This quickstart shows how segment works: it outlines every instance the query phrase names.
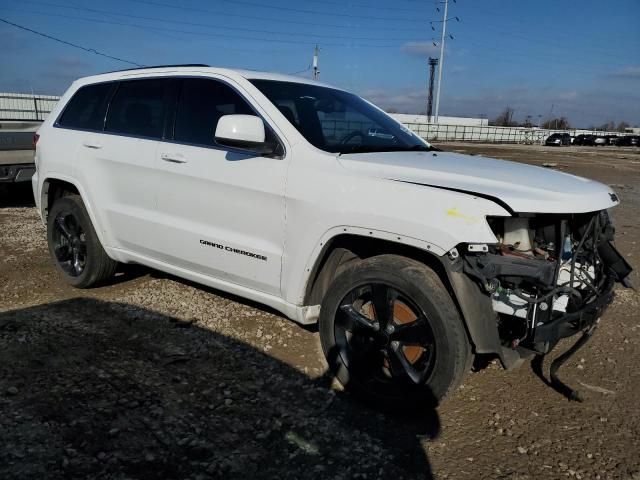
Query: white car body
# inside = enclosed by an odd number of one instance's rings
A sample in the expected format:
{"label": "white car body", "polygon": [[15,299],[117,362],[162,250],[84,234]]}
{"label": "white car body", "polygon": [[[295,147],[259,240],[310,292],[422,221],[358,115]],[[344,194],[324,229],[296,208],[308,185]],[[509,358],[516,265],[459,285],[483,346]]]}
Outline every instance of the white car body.
{"label": "white car body", "polygon": [[[619,202],[609,186],[557,171],[505,161],[443,152],[392,152],[337,155],[315,148],[249,80],[264,79],[323,85],[306,79],[275,74],[204,67],[169,67],[116,72],[76,80],[40,129],[36,155],[37,171],[32,180],[38,211],[46,219],[48,183],[56,179],[76,186],[107,255],[120,262],[142,264],[271,306],[297,322],[310,323],[317,319],[319,306],[305,303],[306,289],[323,249],[336,237],[344,234],[381,239],[443,257],[461,243],[491,244],[497,241],[485,217],[510,216],[515,212],[538,213],[594,212],[615,206]],[[189,76],[218,79],[238,91],[284,144],[283,158],[247,157],[230,150],[206,148],[176,143],[56,127],[55,123],[69,100],[80,87],[99,82],[144,78]]]}

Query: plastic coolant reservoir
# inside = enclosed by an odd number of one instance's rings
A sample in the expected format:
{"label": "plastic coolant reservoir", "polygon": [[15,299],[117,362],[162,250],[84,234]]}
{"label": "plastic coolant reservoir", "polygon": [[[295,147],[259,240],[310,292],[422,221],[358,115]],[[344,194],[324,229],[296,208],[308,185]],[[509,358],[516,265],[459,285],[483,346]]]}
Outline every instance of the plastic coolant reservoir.
{"label": "plastic coolant reservoir", "polygon": [[529,227],[529,220],[526,218],[507,218],[504,222],[504,239],[503,243],[506,245],[514,245],[518,250],[525,251],[531,251],[532,249]]}

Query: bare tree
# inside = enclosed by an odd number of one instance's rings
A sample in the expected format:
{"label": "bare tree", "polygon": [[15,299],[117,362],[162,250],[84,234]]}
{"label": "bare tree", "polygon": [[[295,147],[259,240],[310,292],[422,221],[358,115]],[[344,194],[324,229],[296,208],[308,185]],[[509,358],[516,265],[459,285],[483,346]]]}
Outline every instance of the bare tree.
{"label": "bare tree", "polygon": [[619,122],[617,128],[616,126],[616,131],[621,132],[625,132],[625,129],[630,127],[630,124],[624,121],[620,121],[622,122]]}
{"label": "bare tree", "polygon": [[508,106],[507,106],[498,117],[491,122],[494,126],[513,126],[512,118],[513,116],[514,110]]}
{"label": "bare tree", "polygon": [[563,116],[562,117],[550,119],[546,121],[542,124],[542,128],[547,129],[551,129],[566,130],[571,128],[568,119]]}
{"label": "bare tree", "polygon": [[610,121],[603,124],[596,128],[599,130],[607,131],[611,131],[615,130],[616,126],[614,122],[612,121]]}

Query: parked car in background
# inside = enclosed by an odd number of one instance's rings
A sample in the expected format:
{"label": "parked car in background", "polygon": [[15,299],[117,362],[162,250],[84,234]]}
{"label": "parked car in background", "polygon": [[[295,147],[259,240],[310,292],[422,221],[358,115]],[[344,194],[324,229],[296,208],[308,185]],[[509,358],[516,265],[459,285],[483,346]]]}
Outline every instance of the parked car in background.
{"label": "parked car in background", "polygon": [[41,125],[42,121],[28,121],[2,120],[0,123],[0,183],[5,183],[26,182],[31,180],[31,177],[35,171],[34,156],[34,134]]}
{"label": "parked car in background", "polygon": [[639,146],[640,144],[640,136],[628,135],[624,135],[626,136],[619,137],[617,142],[616,145],[619,146]]}
{"label": "parked car in background", "polygon": [[566,133],[554,133],[548,137],[545,142],[545,145],[550,146],[554,146],[571,145],[571,138],[570,134]]}
{"label": "parked car in background", "polygon": [[597,135],[594,137],[593,144],[595,146],[605,146],[609,143],[608,142],[607,136],[603,135]]}
{"label": "parked car in background", "polygon": [[608,135],[605,137],[607,141],[607,145],[616,145],[620,137],[619,137],[616,135]]}
{"label": "parked car in background", "polygon": [[590,146],[594,145],[594,136],[590,134],[578,134],[574,139],[573,144],[576,145],[586,146]]}

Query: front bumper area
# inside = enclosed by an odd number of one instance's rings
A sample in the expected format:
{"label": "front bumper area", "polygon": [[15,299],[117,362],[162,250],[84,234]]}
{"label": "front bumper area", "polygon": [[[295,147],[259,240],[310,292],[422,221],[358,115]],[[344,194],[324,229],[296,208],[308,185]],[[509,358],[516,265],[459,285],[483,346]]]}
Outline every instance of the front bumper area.
{"label": "front bumper area", "polygon": [[613,289],[615,281],[610,277],[607,285],[595,300],[576,311],[562,315],[548,322],[537,327],[534,332],[533,339],[534,344],[549,344],[554,345],[560,339],[572,336],[588,328],[597,322],[614,299],[615,295]]}
{"label": "front bumper area", "polygon": [[614,228],[607,213],[603,211],[577,215],[525,217],[492,224],[498,243],[479,249],[474,246],[461,246],[464,272],[492,302],[492,309],[495,315],[502,358],[517,353],[521,358],[533,354],[543,355],[550,352],[561,339],[586,331],[596,324],[614,298],[614,286],[617,281],[627,286],[631,267],[613,245]]}

